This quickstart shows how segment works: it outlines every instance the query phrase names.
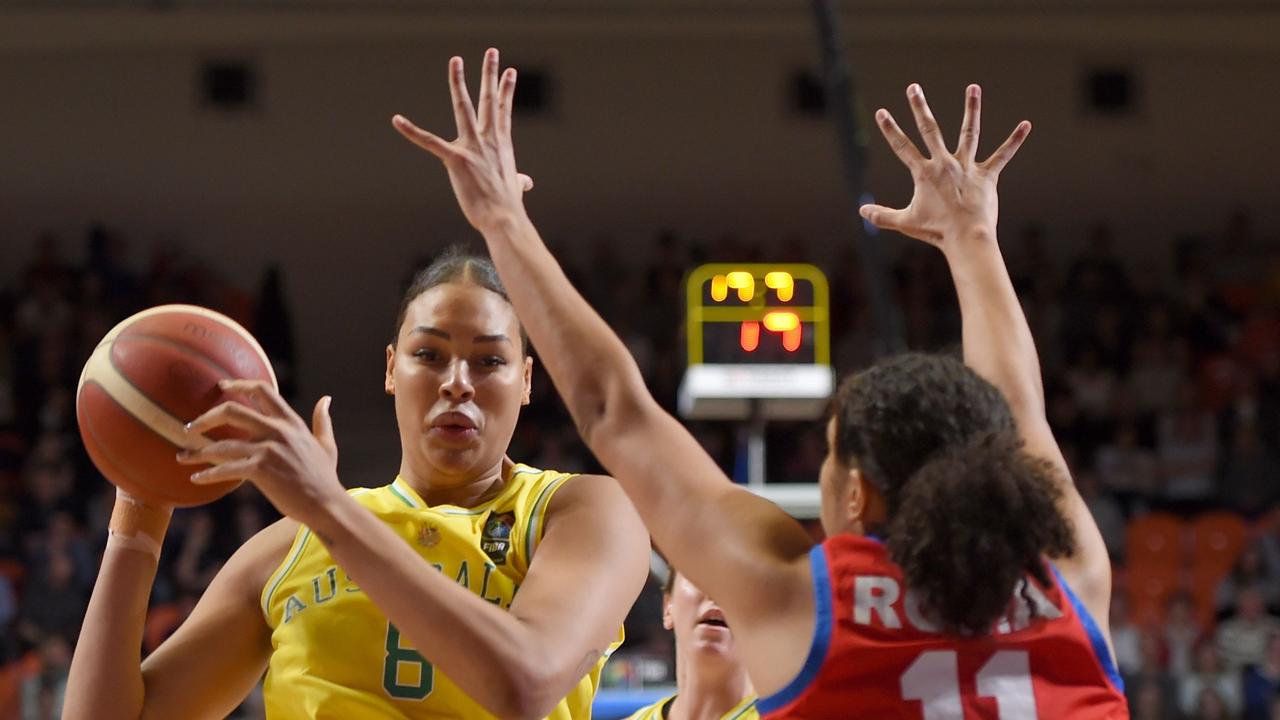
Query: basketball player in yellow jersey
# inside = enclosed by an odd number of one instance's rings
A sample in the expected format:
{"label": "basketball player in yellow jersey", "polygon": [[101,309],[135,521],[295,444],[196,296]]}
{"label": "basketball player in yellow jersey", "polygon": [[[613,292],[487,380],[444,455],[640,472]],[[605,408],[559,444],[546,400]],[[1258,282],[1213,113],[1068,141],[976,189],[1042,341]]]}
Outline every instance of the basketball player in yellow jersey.
{"label": "basketball player in yellow jersey", "polygon": [[758,720],[757,701],[749,679],[736,651],[732,632],[725,620],[723,611],[694,584],[672,567],[663,588],[663,624],[675,635],[677,694],[636,711],[628,720]]}
{"label": "basketball player in yellow jersey", "polygon": [[224,403],[190,424],[192,434],[227,425],[240,429],[244,439],[216,441],[182,459],[193,464],[197,483],[247,477],[287,516],[243,545],[220,571],[186,622],[144,662],[139,655],[145,613],[170,509],[119,496],[108,543],[73,661],[64,718],[222,718],[235,709],[267,670],[266,705],[271,720],[338,718],[588,718],[601,664],[620,638],[620,627],[648,572],[648,535],[614,480],[598,476],[569,476],[516,464],[505,456],[521,407],[529,401],[531,366],[519,324],[488,259],[452,253],[418,275],[402,301],[393,342],[387,348],[386,391],[394,396],[402,453],[398,474],[388,485],[345,492],[337,477],[337,457],[327,397],[317,403],[310,427],[266,384],[233,381],[223,388],[251,399],[253,406]]}

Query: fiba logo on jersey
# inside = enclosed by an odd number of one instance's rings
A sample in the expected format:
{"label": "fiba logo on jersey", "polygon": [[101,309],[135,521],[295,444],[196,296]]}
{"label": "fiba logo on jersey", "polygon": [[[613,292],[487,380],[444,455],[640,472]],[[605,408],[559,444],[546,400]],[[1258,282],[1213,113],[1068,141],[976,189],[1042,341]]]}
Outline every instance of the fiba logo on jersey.
{"label": "fiba logo on jersey", "polygon": [[486,520],[481,537],[481,548],[495,565],[505,565],[511,542],[511,533],[515,520],[514,512],[500,513],[491,513]]}

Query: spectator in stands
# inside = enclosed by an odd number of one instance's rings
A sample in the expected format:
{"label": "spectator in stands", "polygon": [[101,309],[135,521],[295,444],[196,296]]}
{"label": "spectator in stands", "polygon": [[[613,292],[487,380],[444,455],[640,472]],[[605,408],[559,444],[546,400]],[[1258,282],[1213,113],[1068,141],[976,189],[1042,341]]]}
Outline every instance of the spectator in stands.
{"label": "spectator in stands", "polygon": [[1267,645],[1272,634],[1280,631],[1280,619],[1268,614],[1262,588],[1257,584],[1243,587],[1239,593],[1236,614],[1220,624],[1216,634],[1217,643],[1221,656],[1230,668],[1239,670],[1249,665],[1259,665],[1265,661]]}
{"label": "spectator in stands", "polygon": [[35,577],[27,586],[22,599],[23,605],[17,626],[17,633],[21,641],[29,648],[39,647],[51,635],[59,634],[67,638],[77,637],[87,604],[84,590],[75,584],[73,561],[63,552],[55,552],[49,554],[47,567],[33,569]]}
{"label": "spectator in stands", "polygon": [[1192,596],[1187,591],[1179,591],[1172,594],[1167,601],[1164,622],[1164,640],[1169,652],[1169,662],[1170,672],[1176,676],[1185,676],[1192,672],[1197,644],[1203,641],[1204,629],[1197,619]]}
{"label": "spectator in stands", "polygon": [[1152,679],[1145,679],[1126,685],[1127,694],[1132,714],[1132,720],[1175,720],[1177,715],[1175,706],[1168,701],[1168,695],[1160,683]]}
{"label": "spectator in stands", "polygon": [[22,720],[56,720],[62,716],[62,708],[71,659],[71,644],[66,637],[59,633],[52,633],[43,639],[39,648],[39,672],[25,679],[21,689]]}
{"label": "spectator in stands", "polygon": [[1097,469],[1102,485],[1132,512],[1146,510],[1149,503],[1159,495],[1160,482],[1155,454],[1149,448],[1141,446],[1138,426],[1130,422],[1117,424],[1109,442],[1099,448],[1096,458]]}
{"label": "spectator in stands", "polygon": [[12,582],[7,574],[0,573],[0,666],[9,660],[16,654],[16,647],[11,647],[13,634],[12,626],[18,614],[19,608],[17,596]]}
{"label": "spectator in stands", "polygon": [[1135,342],[1132,355],[1132,366],[1125,383],[1133,395],[1138,411],[1152,419],[1173,411],[1180,390],[1187,382],[1187,349],[1184,341],[1164,336],[1167,311],[1161,306],[1149,311],[1147,332]]}
{"label": "spectator in stands", "polygon": [[1241,677],[1239,671],[1224,666],[1212,638],[1206,638],[1196,645],[1194,666],[1191,672],[1179,678],[1179,705],[1182,712],[1189,716],[1196,715],[1204,705],[1206,692],[1213,692],[1216,702],[1225,707],[1226,714],[1234,716],[1239,713],[1242,706],[1242,692]]}
{"label": "spectator in stands", "polygon": [[1280,482],[1280,463],[1276,458],[1274,449],[1266,446],[1262,443],[1256,423],[1249,421],[1235,423],[1229,448],[1224,455],[1219,476],[1219,497],[1229,507],[1249,517],[1255,517],[1261,514],[1276,501]]}
{"label": "spectator in stands", "polygon": [[1269,544],[1265,537],[1264,540],[1246,545],[1234,565],[1231,572],[1221,581],[1215,593],[1215,609],[1219,617],[1225,617],[1235,612],[1243,588],[1252,587],[1257,588],[1262,594],[1265,607],[1273,609],[1280,605],[1280,579],[1273,566],[1268,563],[1263,551]]}
{"label": "spectator in stands", "polygon": [[195,592],[197,595],[207,587],[221,567],[226,554],[214,552],[211,546],[214,529],[214,522],[209,510],[196,509],[186,518],[185,529],[180,549],[172,568],[175,581],[179,592]]}
{"label": "spectator in stands", "polygon": [[83,537],[78,524],[71,512],[65,509],[61,509],[54,512],[48,520],[46,530],[40,534],[44,544],[36,546],[30,555],[31,565],[35,567],[44,567],[50,553],[63,553],[71,560],[74,570],[73,585],[83,588],[90,587],[96,574],[98,559],[90,543]]}
{"label": "spectator in stands", "polygon": [[1178,704],[1178,685],[1176,679],[1168,671],[1168,657],[1159,628],[1147,624],[1139,630],[1138,643],[1138,662],[1136,668],[1130,673],[1122,674],[1131,708],[1140,699],[1137,693],[1140,688],[1154,685],[1158,690],[1161,697],[1160,706],[1170,712],[1176,712]]}
{"label": "spectator in stands", "polygon": [[1160,419],[1159,425],[1157,453],[1163,478],[1163,492],[1165,499],[1181,506],[1195,506],[1213,498],[1216,490],[1214,481],[1217,461],[1217,430],[1215,417],[1200,406],[1194,386],[1184,386],[1181,391],[1177,408]]}
{"label": "spectator in stands", "polygon": [[[1036,274],[1025,286],[1019,286],[1019,295],[1022,300],[1029,324],[1042,360],[1042,367],[1047,376],[1058,376],[1065,360],[1062,344],[1062,309],[1056,294],[1058,289],[1051,278]],[[870,364],[872,358],[865,364]]]}
{"label": "spectator in stands", "polygon": [[1257,425],[1262,442],[1274,451],[1280,443],[1280,350],[1272,348],[1258,354],[1258,383],[1257,387],[1258,407]]}
{"label": "spectator in stands", "polygon": [[1076,471],[1075,476],[1076,484],[1097,525],[1112,558],[1115,559],[1123,557],[1125,539],[1126,521],[1120,505],[1112,495],[1103,491],[1097,473],[1090,469],[1086,468]]}
{"label": "spectator in stands", "polygon": [[[25,493],[16,523],[16,529],[27,545],[36,546],[28,549],[29,553],[38,552],[45,543],[41,533],[45,532],[53,517],[60,512],[74,510],[73,486],[74,482],[74,470],[69,460],[36,459],[29,464],[24,473]],[[37,559],[31,556],[29,560]]]}
{"label": "spectator in stands", "polygon": [[1092,422],[1099,423],[1109,417],[1118,382],[1115,371],[1105,363],[1095,342],[1090,341],[1079,349],[1072,365],[1065,373],[1066,382],[1083,414]]}
{"label": "spectator in stands", "polygon": [[1131,621],[1128,595],[1118,587],[1113,590],[1109,616],[1109,621],[1112,637],[1112,644],[1120,673],[1126,677],[1139,674],[1142,664],[1140,628]]}
{"label": "spectator in stands", "polygon": [[1185,715],[1194,720],[1231,720],[1238,716],[1231,709],[1226,700],[1212,687],[1203,688],[1193,709]]}
{"label": "spectator in stands", "polygon": [[1268,638],[1265,657],[1262,663],[1247,666],[1243,673],[1244,720],[1267,720],[1275,699],[1280,693],[1280,632],[1272,632]]}

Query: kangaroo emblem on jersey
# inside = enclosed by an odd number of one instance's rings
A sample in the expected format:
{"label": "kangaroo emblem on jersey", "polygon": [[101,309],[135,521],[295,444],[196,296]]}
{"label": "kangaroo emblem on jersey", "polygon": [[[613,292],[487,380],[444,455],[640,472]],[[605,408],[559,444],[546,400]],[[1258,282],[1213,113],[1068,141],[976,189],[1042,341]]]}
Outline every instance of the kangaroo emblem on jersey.
{"label": "kangaroo emblem on jersey", "polygon": [[505,565],[511,542],[511,534],[515,519],[514,512],[500,513],[492,513],[487,517],[481,536],[481,548],[495,565]]}
{"label": "kangaroo emblem on jersey", "polygon": [[430,523],[421,527],[418,533],[418,543],[424,547],[431,548],[439,544],[441,537],[440,531],[434,523]]}

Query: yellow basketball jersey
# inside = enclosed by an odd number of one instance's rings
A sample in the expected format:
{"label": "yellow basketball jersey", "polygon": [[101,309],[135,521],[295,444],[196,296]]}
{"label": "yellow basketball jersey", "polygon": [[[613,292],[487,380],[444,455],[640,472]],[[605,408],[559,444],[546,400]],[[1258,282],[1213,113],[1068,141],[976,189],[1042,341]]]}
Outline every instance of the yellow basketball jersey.
{"label": "yellow basketball jersey", "polygon": [[[267,715],[271,720],[395,718],[488,718],[493,717],[418,653],[333,559],[321,542],[305,526],[300,528],[291,548],[262,591],[261,603],[270,628],[273,649],[264,688]],[[548,502],[570,476],[516,464],[499,496],[474,508],[441,505],[430,507],[399,477],[388,486],[351,490],[353,497],[391,527],[435,568],[489,602],[508,609],[525,575],[541,537]],[[588,718],[606,654],[548,717],[553,719]],[[609,653],[621,643],[621,630]]]}
{"label": "yellow basketball jersey", "polygon": [[[757,708],[757,697],[753,695],[744,699],[730,711],[721,716],[721,720],[759,720],[759,714]],[[674,694],[652,705],[641,708],[626,719],[628,720],[664,720],[671,704],[675,698]]]}

